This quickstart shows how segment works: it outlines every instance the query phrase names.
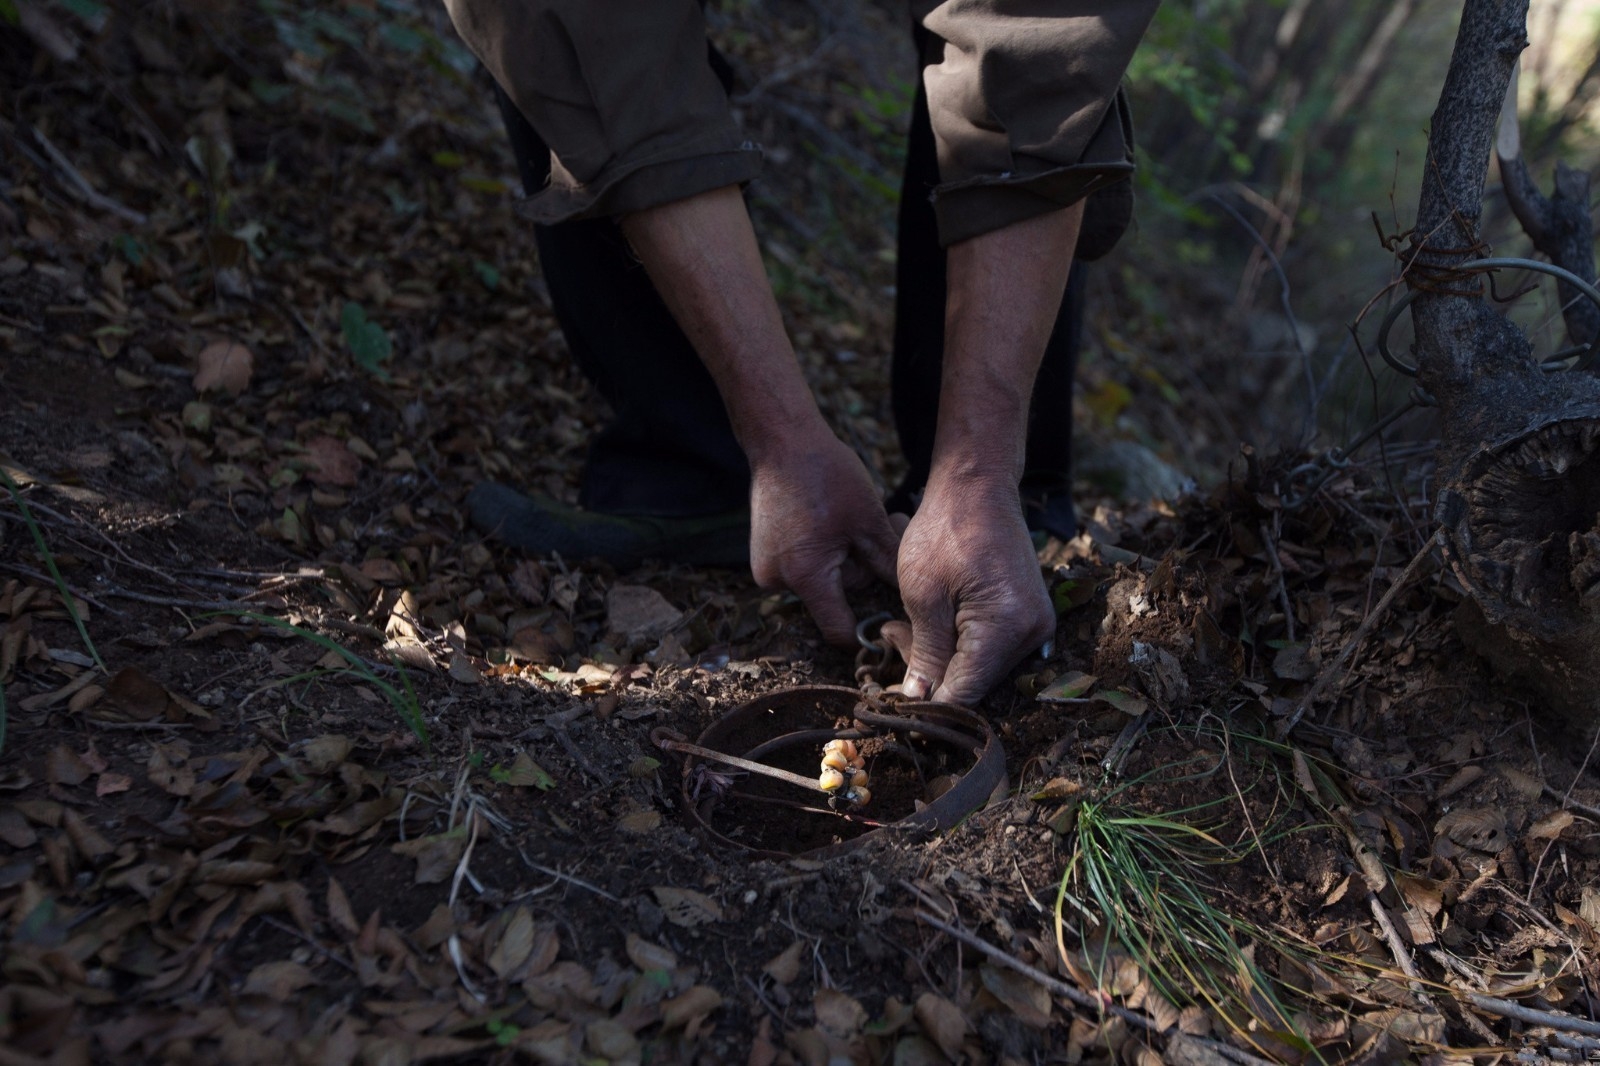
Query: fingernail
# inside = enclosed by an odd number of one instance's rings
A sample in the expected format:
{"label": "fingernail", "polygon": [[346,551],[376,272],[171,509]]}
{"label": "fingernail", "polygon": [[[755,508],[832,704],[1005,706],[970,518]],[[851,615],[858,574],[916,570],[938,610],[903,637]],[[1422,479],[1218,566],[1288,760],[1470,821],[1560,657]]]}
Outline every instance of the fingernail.
{"label": "fingernail", "polygon": [[909,698],[917,700],[925,700],[934,687],[933,681],[921,675],[908,673],[902,685],[902,692]]}

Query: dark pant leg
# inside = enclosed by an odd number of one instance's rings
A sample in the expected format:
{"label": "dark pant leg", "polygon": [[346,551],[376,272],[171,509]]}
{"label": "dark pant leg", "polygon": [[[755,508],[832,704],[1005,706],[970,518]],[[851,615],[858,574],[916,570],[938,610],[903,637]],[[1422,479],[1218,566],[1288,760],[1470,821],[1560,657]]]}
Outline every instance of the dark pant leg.
{"label": "dark pant leg", "polygon": [[[945,253],[938,242],[936,218],[929,195],[939,181],[936,151],[925,92],[919,85],[912,116],[900,206],[896,280],[896,320],[892,366],[892,404],[897,432],[909,466],[906,478],[889,499],[890,510],[913,511],[928,477],[936,427],[944,346],[947,274]],[[1030,526],[1067,538],[1077,531],[1071,500],[1072,389],[1081,342],[1086,268],[1076,262],[1035,383],[1030,412],[1023,491]]]}
{"label": "dark pant leg", "polygon": [[[534,228],[540,262],[556,317],[575,361],[612,408],[612,418],[592,441],[580,486],[580,504],[586,508],[611,514],[677,516],[712,514],[742,507],[748,504],[749,469],[732,431],[716,385],[626,243],[613,219],[590,219]],[[545,186],[550,168],[549,150],[504,93],[496,92],[525,190],[533,192]]]}

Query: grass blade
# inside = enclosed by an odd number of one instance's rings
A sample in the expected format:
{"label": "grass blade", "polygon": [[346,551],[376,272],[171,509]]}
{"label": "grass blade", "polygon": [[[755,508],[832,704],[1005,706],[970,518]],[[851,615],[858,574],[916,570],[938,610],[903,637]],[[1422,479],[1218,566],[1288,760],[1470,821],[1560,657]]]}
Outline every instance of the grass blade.
{"label": "grass blade", "polygon": [[40,527],[22,495],[19,486],[4,469],[0,467],[0,478],[16,505],[40,552],[46,567],[56,585],[68,613],[76,627],[84,646],[102,673],[109,673],[91,638],[76,606],[76,602],[58,568]]}
{"label": "grass blade", "polygon": [[253,612],[231,611],[216,613],[273,627],[297,636],[336,654],[349,663],[352,672],[381,690],[401,719],[420,740],[425,750],[430,749],[430,740],[417,698],[406,671],[399,663],[391,660],[400,677],[403,691],[377,675],[366,660],[329,638],[279,618]]}

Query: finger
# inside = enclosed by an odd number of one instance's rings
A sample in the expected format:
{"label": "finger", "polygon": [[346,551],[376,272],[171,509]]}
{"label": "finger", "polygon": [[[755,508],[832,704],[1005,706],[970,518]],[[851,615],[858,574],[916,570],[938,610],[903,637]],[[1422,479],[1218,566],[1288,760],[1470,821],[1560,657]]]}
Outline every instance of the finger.
{"label": "finger", "polygon": [[936,701],[965,706],[976,704],[987,694],[991,687],[1026,655],[1028,649],[1015,647],[1001,640],[986,627],[963,631],[941,682],[931,698]]}
{"label": "finger", "polygon": [[[956,648],[933,700],[966,706],[977,703],[1008,672],[1053,635],[1054,617],[1046,602],[1035,602],[1030,613],[1021,603],[1000,613],[1003,623],[970,618],[961,626]],[[1019,632],[1015,623],[1029,613],[1033,615],[1031,622],[1023,624]]]}
{"label": "finger", "polygon": [[811,570],[789,582],[789,587],[802,601],[828,643],[837,646],[855,646],[855,619],[845,595],[840,566],[834,565],[821,570]]}
{"label": "finger", "polygon": [[888,518],[898,537],[903,535],[911,520],[911,516],[902,512],[889,513]]}
{"label": "finger", "polygon": [[891,646],[904,662],[909,663],[913,645],[911,624],[903,621],[892,620],[884,623],[880,629],[880,637]]}
{"label": "finger", "polygon": [[862,563],[876,576],[891,587],[898,588],[897,561],[899,547],[903,526],[897,528],[887,516],[880,516],[865,533],[857,536],[852,546],[852,555]]}
{"label": "finger", "polygon": [[956,646],[956,637],[953,609],[947,599],[941,597],[932,604],[906,604],[911,620],[911,652],[902,691],[912,699],[929,699],[943,678]]}

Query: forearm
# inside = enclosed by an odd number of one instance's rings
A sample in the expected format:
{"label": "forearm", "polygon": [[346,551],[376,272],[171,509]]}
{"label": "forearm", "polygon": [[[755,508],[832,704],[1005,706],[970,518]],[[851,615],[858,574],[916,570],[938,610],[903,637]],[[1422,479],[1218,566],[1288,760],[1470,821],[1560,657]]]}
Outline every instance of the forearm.
{"label": "forearm", "polygon": [[1082,203],[978,236],[950,246],[945,358],[929,490],[958,485],[1015,486],[1022,475],[1031,392],[1042,355],[1061,304],[1082,214]]}
{"label": "forearm", "polygon": [[734,432],[753,465],[832,436],[817,408],[795,358],[765,272],[745,205],[737,187],[728,187],[625,216],[621,227],[665,302],[713,376],[727,406]]}

